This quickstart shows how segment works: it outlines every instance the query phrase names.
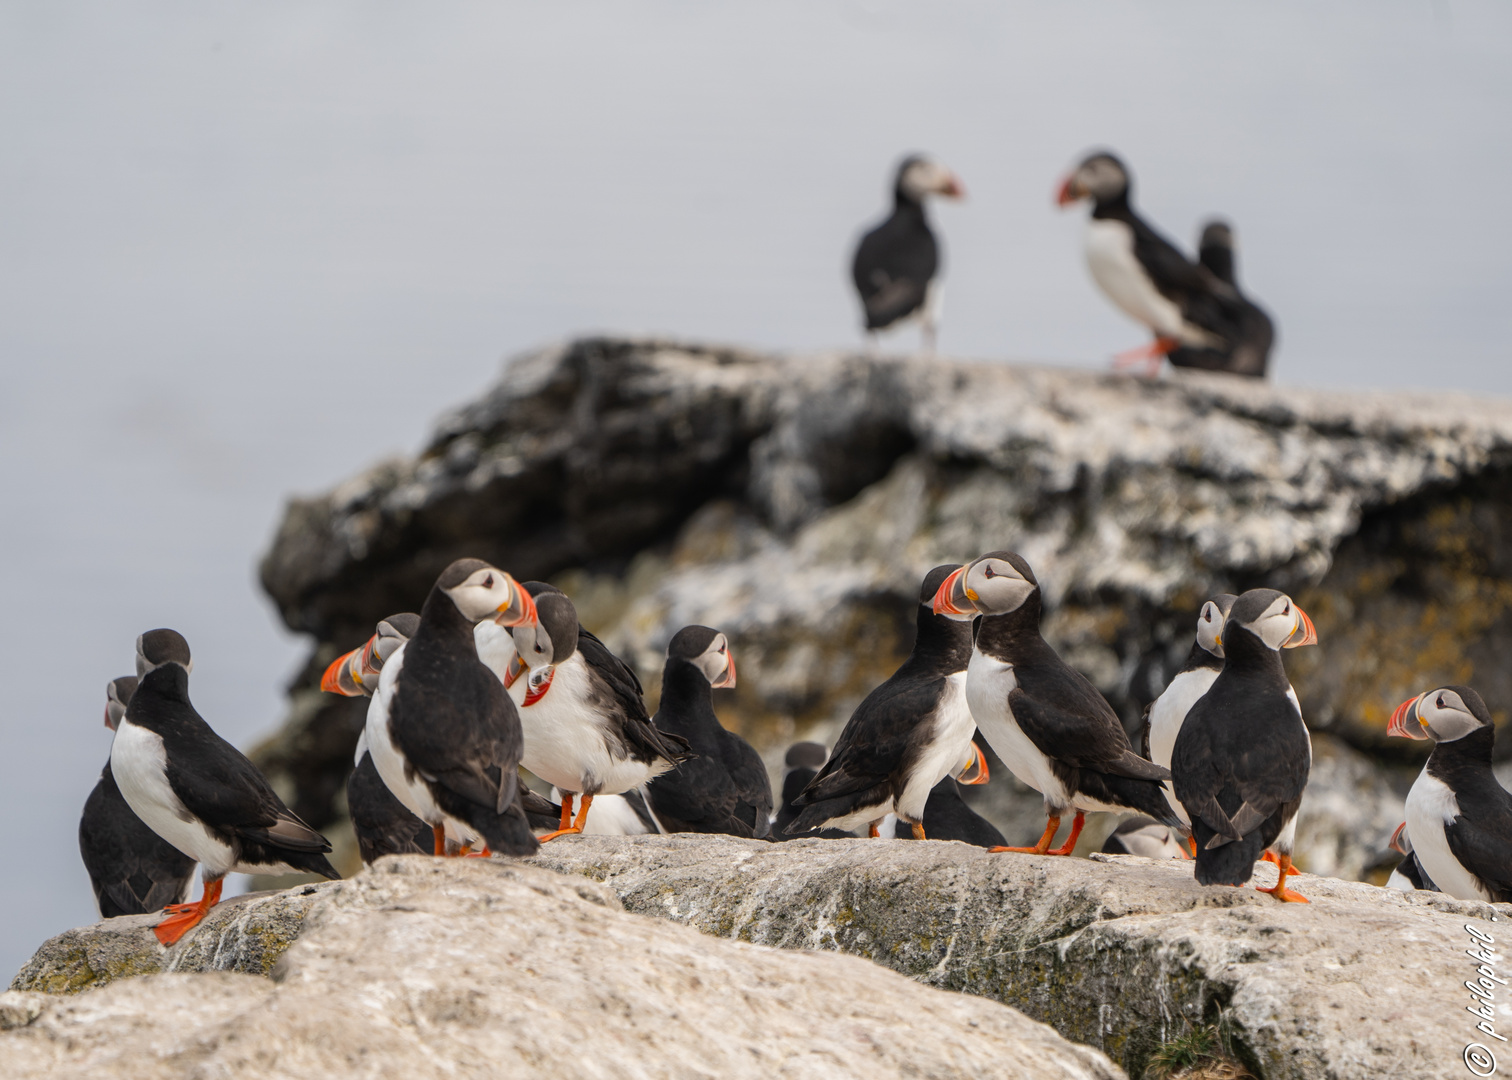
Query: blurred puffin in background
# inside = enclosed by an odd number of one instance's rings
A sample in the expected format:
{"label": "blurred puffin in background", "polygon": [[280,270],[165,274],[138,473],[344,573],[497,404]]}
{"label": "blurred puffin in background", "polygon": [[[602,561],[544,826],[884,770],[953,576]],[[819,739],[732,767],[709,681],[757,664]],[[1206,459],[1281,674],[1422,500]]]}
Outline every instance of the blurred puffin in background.
{"label": "blurred puffin in background", "polygon": [[863,308],[863,320],[871,347],[875,349],[877,332],[914,318],[920,320],[924,352],[934,353],[939,319],[939,286],[936,280],[940,267],[939,245],[929,224],[925,203],[930,196],[963,199],[965,191],[957,175],[924,155],[908,155],[897,168],[894,185],[894,206],[890,216],[863,236],[853,258],[852,277]]}
{"label": "blurred puffin in background", "polygon": [[1225,221],[1215,219],[1205,224],[1200,235],[1198,263],[1216,278],[1233,289],[1236,296],[1234,333],[1226,336],[1222,348],[1179,346],[1166,356],[1173,367],[1216,371],[1261,379],[1267,375],[1269,356],[1275,337],[1275,328],[1270,316],[1257,304],[1242,293],[1237,282],[1236,243],[1232,227]]}
{"label": "blurred puffin in background", "polygon": [[1394,850],[1403,855],[1401,862],[1393,869],[1386,883],[1386,887],[1406,891],[1420,890],[1427,891],[1440,891],[1423,869],[1414,852],[1406,824],[1404,821],[1394,832],[1388,844]]}

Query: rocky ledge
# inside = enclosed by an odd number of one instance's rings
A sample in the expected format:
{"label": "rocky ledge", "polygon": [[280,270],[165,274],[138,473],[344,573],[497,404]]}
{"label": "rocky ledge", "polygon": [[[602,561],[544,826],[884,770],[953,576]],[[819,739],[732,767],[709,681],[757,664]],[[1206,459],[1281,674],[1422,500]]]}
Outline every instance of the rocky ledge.
{"label": "rocky ledge", "polygon": [[[1302,812],[1299,862],[1309,870],[1351,877],[1385,874],[1388,839],[1421,748],[1383,735],[1392,705],[1425,685],[1474,682],[1504,723],[1512,692],[1512,610],[1512,405],[1443,393],[1337,393],[1286,388],[1201,373],[1153,382],[1084,371],[842,354],[783,355],[649,340],[585,339],[514,359],[495,388],[445,419],[419,456],[383,464],[318,497],[292,501],[262,567],[262,582],[290,627],[317,639],[283,730],[255,754],[300,814],[317,826],[340,832],[341,793],[364,704],[317,693],[322,665],[367,636],[378,617],[419,606],[434,576],[455,556],[480,555],[524,578],[550,578],[575,598],[585,623],[636,665],[654,700],[666,643],[680,626],[697,621],[729,632],[742,677],[721,715],[775,761],[793,738],[832,739],[860,697],[889,673],[909,648],[917,582],[928,567],[1008,545],[1026,555],[1046,588],[1048,638],[1105,693],[1131,725],[1188,652],[1196,610],[1207,595],[1266,584],[1290,589],[1315,619],[1322,645],[1287,657],[1322,763]],[[1016,799],[1008,776],[972,793],[1010,838],[1032,841],[1041,828],[1034,799]]]}
{"label": "rocky ledge", "polygon": [[[124,1080],[210,1076],[240,1078],[361,1077],[722,1078],[932,1077],[1112,1080],[1123,1075],[1107,1058],[996,1002],[931,989],[853,957],[783,951],[712,939],[690,929],[626,913],[612,889],[519,862],[388,858],[372,870],[329,888],[308,913],[302,934],[267,979],[220,972],[146,975],[68,998],[14,990],[0,996],[0,1054],[7,1080],[106,1075]],[[224,923],[197,929],[193,936],[219,940],[229,931]],[[114,920],[93,932],[140,936]]]}
{"label": "rocky ledge", "polygon": [[[1465,1044],[1480,1041],[1462,983],[1476,974],[1469,927],[1499,938],[1512,909],[1303,875],[1295,886],[1313,902],[1286,906],[1252,890],[1197,887],[1185,862],[1102,857],[1102,861],[995,855],[952,842],[798,841],[778,845],[714,836],[624,838],[570,837],[550,844],[530,863],[391,858],[350,881],[322,887],[313,903],[298,889],[260,901],[309,912],[302,936],[265,980],[157,975],[91,991],[72,1006],[34,994],[0,995],[0,1011],[22,1034],[0,1037],[0,1052],[26,1064],[15,1076],[49,1075],[50,1068],[110,1062],[129,1047],[163,1044],[178,1067],[209,1060],[229,1075],[259,1052],[308,1063],[309,1074],[346,1075],[346,1060],[420,1060],[527,1062],[520,1075],[601,1075],[582,1063],[608,1052],[619,1075],[776,1075],[1116,1076],[1102,1052],[1138,1077],[1158,1045],[1196,1028],[1218,1028],[1236,1059],[1262,1080],[1462,1076]],[[160,948],[135,920],[113,920],[54,938],[19,976],[13,988],[75,989],[80,945],[117,956],[116,975],[136,970],[223,971],[217,958],[240,941],[232,919],[198,930],[175,949],[198,951],[153,968]],[[712,938],[786,950],[842,952],[876,962],[754,949]],[[1095,1051],[1080,1052],[1014,1010]],[[1274,883],[1274,869],[1260,865],[1256,882]],[[284,1042],[273,1052],[259,1046],[276,1032]]]}

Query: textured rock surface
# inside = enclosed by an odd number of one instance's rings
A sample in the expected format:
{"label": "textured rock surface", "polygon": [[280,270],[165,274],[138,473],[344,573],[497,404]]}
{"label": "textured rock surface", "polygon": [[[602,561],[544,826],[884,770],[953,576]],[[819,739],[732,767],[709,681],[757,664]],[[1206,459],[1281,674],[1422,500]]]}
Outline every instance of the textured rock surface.
{"label": "textured rock surface", "polygon": [[[585,622],[636,664],[654,699],[664,645],[679,626],[696,621],[727,630],[740,657],[741,683],[722,711],[774,761],[795,737],[832,741],[855,703],[893,669],[911,642],[913,592],[927,567],[1009,545],[1037,569],[1050,606],[1045,634],[1133,722],[1187,653],[1196,609],[1209,593],[1271,583],[1294,591],[1316,620],[1323,644],[1287,657],[1309,721],[1377,762],[1369,817],[1386,817],[1422,748],[1383,739],[1388,711],[1415,687],[1471,680],[1504,721],[1512,685],[1512,564],[1512,405],[1460,395],[1325,393],[1199,374],[1154,383],[1083,371],[832,354],[782,355],[596,338],[517,358],[494,390],[446,419],[420,456],[375,467],[323,496],[291,503],[261,573],[288,626],[319,641],[294,694],[289,724],[258,753],[300,815],[333,829],[363,705],[314,692],[321,666],[365,637],[378,617],[419,604],[436,572],[456,555],[479,554],[524,577],[550,577],[576,598]],[[1345,874],[1380,869],[1389,832],[1330,831],[1319,815],[1300,861]],[[997,820],[1010,836],[1037,834],[1031,820]],[[1322,795],[1353,799],[1359,785]]]}
{"label": "textured rock surface", "polygon": [[67,999],[13,992],[0,998],[0,1056],[7,1080],[107,1075],[122,1080],[177,1077],[386,1077],[713,1078],[954,1077],[1110,1080],[1121,1075],[1100,1053],[1068,1043],[1049,1028],[990,1001],[930,989],[848,956],[783,952],[710,939],[691,930],[625,913],[609,888],[518,863],[405,858],[385,860],[374,870],[331,888],[308,918],[304,935],[285,955],[272,981],[220,973],[155,975]]}
{"label": "textured rock surface", "polygon": [[150,929],[160,921],[161,915],[122,916],[64,932],[46,942],[11,982],[11,989],[70,994],[104,985],[126,977],[174,971],[222,971],[266,975],[301,932],[304,919],[314,902],[335,886],[311,884],[282,892],[245,894],[219,904],[196,931],[169,948],[162,947]]}
{"label": "textured rock surface", "polygon": [[[547,844],[537,862],[609,884],[628,909],[690,925],[719,936],[786,948],[833,949],[866,957],[931,985],[994,998],[1051,1024],[1068,1038],[1101,1048],[1137,1077],[1155,1045],[1195,1024],[1222,1023],[1242,1061],[1264,1080],[1461,1077],[1465,1044],[1486,1039],[1473,1030],[1462,981],[1475,975],[1466,923],[1500,938],[1512,907],[1462,903],[1429,893],[1407,893],[1304,875],[1295,885],[1312,903],[1283,905],[1251,889],[1203,888],[1192,882],[1190,863],[1115,857],[1095,861],[989,854],[960,844],[898,841],[796,841],[781,845],[714,837],[573,838]],[[1261,865],[1255,880],[1274,885],[1274,868]]]}

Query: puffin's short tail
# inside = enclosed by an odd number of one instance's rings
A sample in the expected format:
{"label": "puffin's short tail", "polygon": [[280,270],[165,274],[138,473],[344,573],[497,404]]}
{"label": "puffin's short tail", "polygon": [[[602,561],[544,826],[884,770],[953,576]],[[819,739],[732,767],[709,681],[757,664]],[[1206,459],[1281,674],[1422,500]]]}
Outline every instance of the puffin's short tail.
{"label": "puffin's short tail", "polygon": [[1155,780],[1134,778],[1082,768],[1078,782],[1078,790],[1100,801],[1127,808],[1150,817],[1171,828],[1184,829],[1184,823],[1176,816],[1167,799],[1163,784]]}
{"label": "puffin's short tail", "polygon": [[1264,841],[1260,829],[1255,829],[1238,840],[1210,849],[1205,846],[1216,834],[1200,817],[1193,820],[1193,830],[1196,843],[1195,879],[1199,884],[1240,886],[1249,882],[1253,874],[1254,865],[1264,849]]}

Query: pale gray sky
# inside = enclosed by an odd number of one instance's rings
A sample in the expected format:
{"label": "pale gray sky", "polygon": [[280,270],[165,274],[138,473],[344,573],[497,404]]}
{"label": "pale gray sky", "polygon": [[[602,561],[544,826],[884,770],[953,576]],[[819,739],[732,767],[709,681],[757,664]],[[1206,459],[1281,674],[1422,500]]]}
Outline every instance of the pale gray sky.
{"label": "pale gray sky", "polygon": [[288,493],[320,491],[382,455],[415,449],[436,414],[487,386],[504,355],[580,331],[653,331],[780,347],[828,347],[859,339],[844,266],[858,228],[884,212],[890,170],[903,151],[926,149],[963,175],[971,199],[935,214],[946,248],[945,352],[1095,366],[1145,338],[1096,295],[1080,260],[1084,212],[1058,213],[1051,199],[1057,179],[1088,147],[1114,147],[1135,170],[1137,202],[1157,226],[1185,245],[1206,214],[1226,213],[1241,233],[1241,277],[1281,326],[1275,378],[1291,384],[1443,387],[1512,393],[1512,204],[1506,197],[1512,105],[1512,8],[1496,3],[1212,4],[621,3],[45,3],[0,5],[0,650],[4,875],[0,883],[0,975],[7,977],[45,936],[94,917],[74,838],[78,812],[109,750],[101,718],[105,682],[131,670],[134,635],[161,624],[185,631],[196,651],[194,698],[209,722],[245,747],[280,717],[282,685],[305,647],[284,633],[255,586],[255,565]]}

